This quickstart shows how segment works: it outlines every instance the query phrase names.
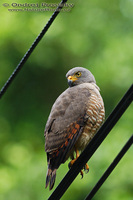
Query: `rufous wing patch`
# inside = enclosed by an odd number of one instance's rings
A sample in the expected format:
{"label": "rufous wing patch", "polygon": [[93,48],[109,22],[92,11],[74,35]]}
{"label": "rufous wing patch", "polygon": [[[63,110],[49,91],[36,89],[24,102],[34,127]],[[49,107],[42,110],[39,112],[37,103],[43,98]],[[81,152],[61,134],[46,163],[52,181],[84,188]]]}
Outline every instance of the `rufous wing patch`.
{"label": "rufous wing patch", "polygon": [[76,122],[74,123],[73,123],[68,127],[64,133],[65,137],[65,142],[57,149],[51,152],[49,152],[49,155],[50,163],[52,167],[52,168],[56,168],[57,169],[61,163],[64,163],[66,159],[67,155],[72,148],[76,142],[78,138],[82,132],[83,128],[80,124],[81,123]]}

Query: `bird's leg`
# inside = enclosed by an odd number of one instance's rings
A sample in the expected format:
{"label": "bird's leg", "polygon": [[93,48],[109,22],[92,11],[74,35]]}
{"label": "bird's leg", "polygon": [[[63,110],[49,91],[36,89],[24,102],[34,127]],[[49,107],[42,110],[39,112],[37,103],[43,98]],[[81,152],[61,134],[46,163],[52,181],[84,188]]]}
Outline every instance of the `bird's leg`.
{"label": "bird's leg", "polygon": [[89,167],[87,163],[86,163],[84,167],[85,172],[88,173],[89,171]]}
{"label": "bird's leg", "polygon": [[[78,158],[80,155],[79,156],[79,152],[76,148],[75,153],[76,151],[76,158],[70,161],[68,165],[69,167],[70,169],[74,163]],[[82,179],[83,177],[83,171],[82,170],[80,171],[81,177]]]}
{"label": "bird's leg", "polygon": [[[75,160],[74,158],[69,162],[68,167],[71,168],[74,163],[78,158],[80,155],[79,156],[79,152],[76,148],[75,153],[76,151],[76,156]],[[86,163],[83,169],[84,169],[84,170],[87,174],[89,171],[89,167],[87,163]],[[83,174],[84,176],[82,169],[80,172],[81,176],[81,180],[83,178]]]}
{"label": "bird's leg", "polygon": [[70,169],[79,156],[79,152],[76,148],[75,153],[76,151],[76,158],[71,160],[69,164],[68,165]]}

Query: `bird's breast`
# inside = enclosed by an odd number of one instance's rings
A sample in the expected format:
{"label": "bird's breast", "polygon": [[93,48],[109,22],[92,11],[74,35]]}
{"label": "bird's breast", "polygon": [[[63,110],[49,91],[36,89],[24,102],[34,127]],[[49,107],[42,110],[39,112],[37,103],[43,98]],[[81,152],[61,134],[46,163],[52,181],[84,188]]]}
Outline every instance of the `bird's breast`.
{"label": "bird's breast", "polygon": [[103,101],[101,96],[97,96],[97,95],[92,93],[87,104],[86,112],[87,120],[82,133],[78,139],[75,145],[76,148],[82,151],[86,147],[98,130],[102,124],[103,123],[105,114]]}

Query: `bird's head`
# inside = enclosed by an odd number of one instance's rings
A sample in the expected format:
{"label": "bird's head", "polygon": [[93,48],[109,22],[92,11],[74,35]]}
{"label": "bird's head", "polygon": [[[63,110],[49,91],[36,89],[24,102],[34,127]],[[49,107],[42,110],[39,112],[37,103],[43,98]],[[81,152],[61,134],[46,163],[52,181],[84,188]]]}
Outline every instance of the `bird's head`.
{"label": "bird's head", "polygon": [[95,79],[93,75],[89,70],[82,67],[77,67],[73,68],[67,72],[66,77],[68,81],[68,85],[71,87],[76,86],[74,85],[78,85],[84,83],[96,83]]}

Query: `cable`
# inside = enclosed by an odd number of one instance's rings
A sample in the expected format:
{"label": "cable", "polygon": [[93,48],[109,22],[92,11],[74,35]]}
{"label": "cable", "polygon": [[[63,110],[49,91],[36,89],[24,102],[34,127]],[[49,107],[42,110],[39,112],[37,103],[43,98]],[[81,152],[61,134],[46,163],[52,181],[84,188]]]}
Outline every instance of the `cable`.
{"label": "cable", "polygon": [[60,12],[60,10],[63,8],[64,4],[68,1],[66,0],[62,0],[57,8],[53,14],[50,18],[49,20],[41,32],[37,37],[29,49],[25,54],[13,72],[2,88],[0,92],[0,99],[6,91],[9,86],[16,76],[27,60],[31,54],[34,50],[35,48],[46,33],[49,28],[57,16]]}
{"label": "cable", "polygon": [[89,194],[85,199],[86,200],[91,200],[102,185],[106,180],[111,173],[114,169],[125,154],[131,146],[133,143],[133,135],[132,135],[122,149],[111,164],[100,179],[99,180]]}
{"label": "cable", "polygon": [[115,125],[120,118],[131,103],[133,99],[133,85],[131,85],[131,86],[115,108],[105,122],[101,127],[97,133],[93,138],[85,149],[73,165],[71,169],[68,172],[48,199],[49,200],[59,200],[63,195],[68,188],[74,180],[78,174],[92,156],[97,149]]}

